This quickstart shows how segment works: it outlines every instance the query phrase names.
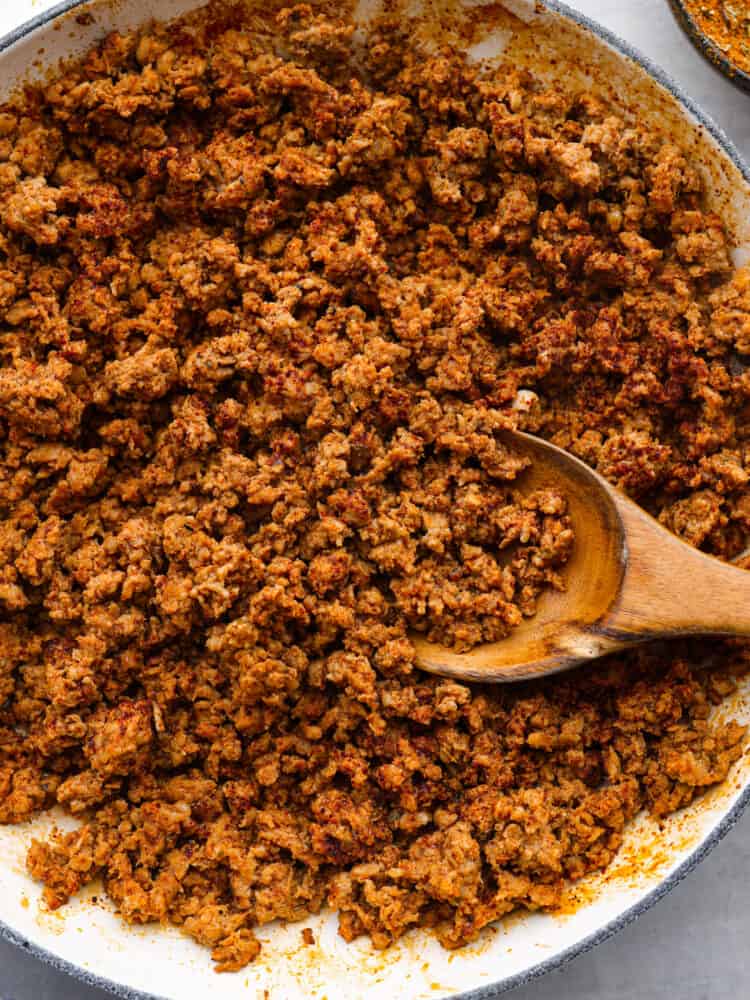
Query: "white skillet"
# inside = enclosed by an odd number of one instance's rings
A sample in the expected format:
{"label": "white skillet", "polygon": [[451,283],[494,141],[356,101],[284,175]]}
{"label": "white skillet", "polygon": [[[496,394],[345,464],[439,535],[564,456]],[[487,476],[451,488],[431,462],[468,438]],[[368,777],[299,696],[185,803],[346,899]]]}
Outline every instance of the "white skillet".
{"label": "white skillet", "polygon": [[[610,936],[653,904],[695,866],[738,819],[750,797],[750,758],[744,757],[725,783],[691,808],[668,820],[661,829],[644,817],[631,827],[623,852],[608,874],[573,886],[566,914],[514,917],[486,935],[476,945],[454,953],[444,952],[427,934],[414,933],[386,953],[375,953],[366,941],[347,945],[337,936],[335,916],[326,915],[289,927],[270,926],[259,931],[265,946],[260,960],[239,974],[216,976],[206,951],[171,929],[125,927],[111,910],[92,903],[96,887],[55,915],[40,908],[38,887],[25,875],[23,860],[28,840],[51,826],[52,816],[20,827],[0,827],[0,934],[77,977],[126,997],[158,996],[184,1000],[245,1000],[266,995],[271,1000],[390,1000],[394,997],[487,999],[560,965]],[[545,12],[526,0],[505,0],[521,17],[514,31],[496,31],[472,48],[474,57],[496,57],[504,46],[512,46],[517,60],[526,58],[573,83],[583,83],[624,101],[626,112],[657,120],[664,131],[677,137],[703,165],[711,202],[734,226],[737,259],[744,258],[750,245],[750,173],[729,141],[667,76],[623,42],[561,4],[550,1]],[[39,73],[62,57],[82,51],[111,29],[127,30],[153,17],[167,19],[195,6],[195,0],[68,0],[0,39],[0,97],[6,94],[26,75]],[[750,684],[719,711],[750,723]],[[303,946],[301,927],[312,927],[316,945]],[[80,25],[75,18],[85,10],[94,20]],[[367,0],[360,10],[362,18],[373,8]],[[477,3],[465,0],[465,9],[476,11]]]}

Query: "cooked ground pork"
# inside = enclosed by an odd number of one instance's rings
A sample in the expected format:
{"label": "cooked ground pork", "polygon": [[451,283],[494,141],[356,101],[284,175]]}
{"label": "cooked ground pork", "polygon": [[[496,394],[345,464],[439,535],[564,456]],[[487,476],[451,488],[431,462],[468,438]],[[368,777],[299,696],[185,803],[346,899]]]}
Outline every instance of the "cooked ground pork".
{"label": "cooked ground pork", "polygon": [[379,24],[354,59],[352,24],[298,7],[281,12],[270,33],[218,15],[106,38],[96,50],[0,113],[0,606],[0,822],[18,823],[57,803],[82,821],[75,831],[33,844],[27,862],[53,908],[99,876],[125,921],[170,921],[211,950],[219,970],[237,970],[259,953],[254,927],[334,906],[347,941],[366,933],[379,948],[420,925],[454,948],[512,909],[554,909],[567,881],[608,866],[632,817],[644,807],[663,817],[722,779],[743,750],[743,729],[710,716],[748,664],[748,646],[735,642],[653,646],[547,682],[502,689],[446,681],[415,670],[411,629],[464,646],[504,635],[558,577],[573,540],[560,495],[521,490],[521,464],[503,443],[503,427],[540,434],[587,461],[691,543],[728,560],[744,550],[749,538],[750,271],[733,272],[722,222],[705,208],[699,175],[681,150],[590,94],[547,88],[525,72],[471,66],[453,49],[420,50],[403,21]]}

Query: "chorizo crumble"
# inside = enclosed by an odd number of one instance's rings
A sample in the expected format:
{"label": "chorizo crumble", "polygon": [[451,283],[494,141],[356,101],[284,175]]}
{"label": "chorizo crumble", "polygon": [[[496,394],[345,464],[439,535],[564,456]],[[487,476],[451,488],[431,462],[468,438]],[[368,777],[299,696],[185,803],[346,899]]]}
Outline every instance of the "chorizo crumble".
{"label": "chorizo crumble", "polygon": [[116,35],[0,112],[0,336],[1,530],[0,822],[16,824],[57,803],[81,823],[29,848],[28,865],[52,908],[98,877],[125,921],[173,923],[211,950],[218,971],[240,969],[260,952],[254,927],[335,907],[345,940],[365,934],[382,948],[414,926],[430,927],[447,948],[475,939],[483,926],[516,908],[554,909],[567,881],[608,866],[638,810],[664,817],[725,776],[744,748],[742,727],[710,716],[747,666],[747,645],[722,642],[652,646],[548,682],[504,688],[449,682],[415,670],[411,628],[466,646],[507,633],[558,578],[573,541],[562,496],[516,489],[521,463],[501,442],[507,426],[540,434],[589,462],[690,543],[729,560],[745,549],[750,533],[750,270],[733,271],[722,221],[706,209],[699,174],[681,149],[592,95],[548,87],[524,71],[473,65],[451,48],[421,50],[405,20],[383,19],[362,42],[348,20],[299,6],[281,11],[272,29],[219,14]]}

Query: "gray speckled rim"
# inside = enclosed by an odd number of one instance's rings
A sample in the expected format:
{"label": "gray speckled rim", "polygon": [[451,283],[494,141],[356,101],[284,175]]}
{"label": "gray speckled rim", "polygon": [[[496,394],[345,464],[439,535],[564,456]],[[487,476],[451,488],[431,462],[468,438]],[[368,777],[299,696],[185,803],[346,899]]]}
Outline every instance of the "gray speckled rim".
{"label": "gray speckled rim", "polygon": [[[616,918],[556,955],[535,965],[526,971],[499,980],[495,983],[455,995],[451,1000],[489,1000],[562,967],[610,938],[643,914],[690,874],[737,823],[750,802],[750,780],[735,803],[708,835],[677,868],[644,897]],[[729,137],[683,90],[666,72],[626,41],[591,19],[558,0],[543,0],[547,8],[588,29],[615,50],[639,65],[681,104],[733,162],[746,181],[750,184],[750,169]],[[42,961],[92,987],[103,989],[125,1000],[167,1000],[161,996],[133,989],[105,978],[73,964],[32,942],[0,920],[0,936]],[[0,54],[55,18],[85,4],[90,0],[65,0],[52,8],[21,25],[0,39]]]}

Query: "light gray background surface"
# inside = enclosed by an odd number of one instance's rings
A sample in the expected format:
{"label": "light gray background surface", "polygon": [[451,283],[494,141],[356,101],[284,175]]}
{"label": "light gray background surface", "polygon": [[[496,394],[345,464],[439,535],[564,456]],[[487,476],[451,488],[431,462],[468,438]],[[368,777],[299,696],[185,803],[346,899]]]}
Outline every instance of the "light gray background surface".
{"label": "light gray background surface", "polygon": [[[509,1000],[734,1000],[750,998],[750,881],[750,812],[692,875],[644,916],[607,942],[564,968],[510,994]],[[568,0],[569,4],[608,26],[662,65],[724,128],[750,161],[750,97],[737,90],[702,60],[678,29],[665,0]],[[108,994],[83,985],[0,941],[0,1000],[103,1000]],[[0,33],[20,23],[45,7],[52,6],[53,0],[0,0]]]}

